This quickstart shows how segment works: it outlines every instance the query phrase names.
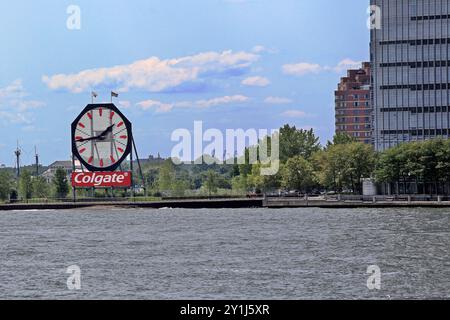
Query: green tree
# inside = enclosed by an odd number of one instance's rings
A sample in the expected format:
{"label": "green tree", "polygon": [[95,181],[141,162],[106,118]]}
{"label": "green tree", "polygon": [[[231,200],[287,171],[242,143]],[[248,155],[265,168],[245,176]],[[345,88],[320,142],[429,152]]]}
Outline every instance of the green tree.
{"label": "green tree", "polygon": [[[252,165],[250,162],[250,152],[249,148],[246,148],[244,154],[241,158],[237,159],[236,158],[236,162],[240,160],[244,163],[242,164],[240,164],[239,167],[239,171],[242,176],[246,177],[251,174],[252,170]],[[243,156],[243,160],[242,158]]]}
{"label": "green tree", "polygon": [[207,190],[210,197],[212,196],[210,195],[217,193],[218,189],[218,182],[219,178],[217,173],[216,172],[212,170],[208,170],[204,184],[204,185]]}
{"label": "green tree", "polygon": [[311,164],[301,156],[296,156],[288,160],[283,168],[282,173],[282,185],[288,189],[292,190],[296,190],[306,192],[314,185],[313,174],[313,168]]}
{"label": "green tree", "polygon": [[167,159],[163,164],[160,169],[158,181],[159,190],[162,191],[171,191],[173,187],[176,177],[175,167],[171,159]]}
{"label": "green tree", "polygon": [[439,180],[440,183],[446,183],[450,182],[450,140],[445,140],[440,150],[438,150],[436,155],[438,160],[438,162],[436,168],[438,172],[437,173]]}
{"label": "green tree", "polygon": [[257,191],[263,191],[265,188],[265,183],[264,176],[261,175],[261,165],[259,164],[254,164],[252,167],[252,171],[250,175],[247,176],[247,180],[248,186],[252,188]]}
{"label": "green tree", "polygon": [[11,192],[12,184],[12,178],[9,172],[5,171],[1,170],[3,171],[0,171],[0,200],[8,200]]}
{"label": "green tree", "polygon": [[240,175],[240,172],[239,165],[236,164],[236,162],[233,166],[232,172],[231,173],[231,177],[236,177]]}
{"label": "green tree", "polygon": [[309,130],[298,129],[294,126],[293,128],[288,125],[286,125],[280,129],[280,159],[283,164],[289,159],[298,156],[300,156],[308,160],[313,154],[321,149],[319,138],[314,135],[313,129]]}
{"label": "green tree", "polygon": [[177,175],[176,173],[176,178],[174,182],[173,183],[172,190],[175,196],[181,197],[185,196],[186,191],[190,189],[191,189],[192,182],[190,178],[189,173],[185,171],[180,171]]}
{"label": "green tree", "polygon": [[422,154],[421,160],[424,168],[424,182],[428,185],[430,194],[434,193],[438,193],[439,186],[438,185],[440,180],[438,167],[439,163],[438,155],[443,148],[444,147],[444,143],[442,139],[438,139],[434,140],[431,140],[421,144]]}
{"label": "green tree", "polygon": [[[415,184],[415,192],[430,193],[438,193],[442,190],[442,186],[449,183],[450,155],[450,142],[439,139],[426,141],[420,142],[405,143],[389,149],[381,153],[377,164],[375,174],[377,181],[389,184],[393,193],[401,193],[401,189],[405,192],[412,192],[408,189],[408,185]],[[402,184],[405,187],[401,188]]]}
{"label": "green tree", "polygon": [[42,177],[34,177],[32,181],[32,184],[33,196],[37,198],[48,198],[50,195],[50,187],[46,180]]}
{"label": "green tree", "polygon": [[333,137],[333,141],[328,141],[326,148],[328,148],[332,146],[332,145],[347,144],[357,142],[357,140],[353,137],[346,133],[340,132],[342,133],[338,133]]}
{"label": "green tree", "polygon": [[61,199],[66,198],[69,191],[69,187],[68,180],[66,172],[62,169],[57,169],[57,170],[54,177],[52,182],[54,186],[55,190],[55,193],[56,197]]}
{"label": "green tree", "polygon": [[[170,195],[180,197],[184,196],[187,190],[190,190],[192,186],[196,184],[195,177],[192,180],[191,177],[190,172],[193,172],[198,169],[191,165],[186,166],[182,165],[177,166],[173,163],[172,159],[167,159],[162,165],[159,169],[159,173],[153,172],[154,185],[154,189],[158,189],[158,191],[163,192],[170,193]],[[201,179],[200,173],[192,173],[199,179]]]}
{"label": "green tree", "polygon": [[247,178],[247,186],[260,191],[266,192],[276,190],[280,188],[282,184],[282,167],[276,174],[272,175],[262,175],[262,168],[268,167],[268,165],[257,164],[253,166],[252,173]]}
{"label": "green tree", "polygon": [[189,188],[189,184],[188,181],[180,179],[178,179],[174,181],[172,187],[172,191],[173,195],[177,197],[181,197],[185,196],[186,192]]}
{"label": "green tree", "polygon": [[375,175],[377,181],[390,184],[394,193],[400,193],[400,184],[415,180],[417,187],[421,181],[423,183],[426,179],[426,160],[423,150],[424,143],[420,142],[413,142],[411,143],[405,143],[384,151],[380,155],[376,166]]}
{"label": "green tree", "polygon": [[353,191],[357,193],[362,194],[362,179],[372,177],[376,161],[376,155],[371,145],[355,142],[343,145],[348,157],[348,167],[346,172],[345,172],[349,182],[349,186]]}
{"label": "green tree", "polygon": [[316,153],[313,157],[314,168],[316,180],[322,185],[329,189],[341,192],[344,189],[350,189],[355,193],[362,193],[362,178],[370,178],[372,175],[376,159],[375,153],[370,145],[356,142],[339,144],[329,145],[326,149]]}
{"label": "green tree", "polygon": [[19,180],[19,194],[22,199],[27,200],[31,198],[32,196],[33,191],[32,182],[32,177],[29,171],[25,170],[21,173]]}
{"label": "green tree", "polygon": [[232,190],[242,193],[244,193],[248,191],[249,187],[247,181],[247,177],[240,175],[241,176],[236,176],[232,178],[232,183],[231,181],[232,186]]}
{"label": "green tree", "polygon": [[337,161],[335,154],[336,153],[330,152],[331,145],[324,150],[319,151],[314,154],[312,158],[312,163],[314,170],[314,179],[322,186],[328,189],[336,190],[337,191],[342,189],[342,186],[338,184],[338,176],[339,168],[341,161]]}
{"label": "green tree", "polygon": [[157,191],[158,187],[159,169],[155,168],[148,168],[144,173],[144,178],[146,182],[146,185],[150,190]]}

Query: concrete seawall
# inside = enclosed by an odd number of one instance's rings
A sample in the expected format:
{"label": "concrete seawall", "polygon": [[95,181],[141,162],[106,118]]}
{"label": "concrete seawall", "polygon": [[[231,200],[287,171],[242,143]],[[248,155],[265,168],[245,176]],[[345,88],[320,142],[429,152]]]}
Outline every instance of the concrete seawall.
{"label": "concrete seawall", "polygon": [[10,204],[0,205],[0,211],[23,210],[64,210],[84,208],[95,207],[106,207],[129,208],[148,208],[152,209],[169,208],[204,209],[211,208],[249,208],[262,207],[263,201],[262,199],[214,199],[210,200],[206,199],[200,200],[174,200],[166,201],[144,202],[75,202],[39,204]]}
{"label": "concrete seawall", "polygon": [[404,201],[380,201],[376,202],[362,201],[337,201],[315,200],[310,200],[282,198],[278,198],[274,199],[263,199],[263,206],[269,208],[305,208],[309,207],[324,208],[337,208],[335,209],[344,208],[415,208],[419,207],[438,208],[450,208],[450,202],[440,201],[442,202],[434,201],[416,201],[412,202]]}
{"label": "concrete seawall", "polygon": [[25,210],[65,210],[95,207],[138,208],[147,208],[151,209],[172,208],[200,209],[241,208],[270,208],[274,209],[289,208],[320,208],[341,209],[350,208],[416,208],[420,207],[427,208],[450,208],[450,202],[446,201],[439,202],[435,201],[408,202],[398,201],[380,201],[375,203],[371,202],[353,201],[336,201],[314,200],[306,201],[302,199],[285,198],[269,199],[257,198],[255,199],[221,199],[181,200],[172,200],[149,202],[75,202],[44,204],[10,204],[0,205],[0,211]]}

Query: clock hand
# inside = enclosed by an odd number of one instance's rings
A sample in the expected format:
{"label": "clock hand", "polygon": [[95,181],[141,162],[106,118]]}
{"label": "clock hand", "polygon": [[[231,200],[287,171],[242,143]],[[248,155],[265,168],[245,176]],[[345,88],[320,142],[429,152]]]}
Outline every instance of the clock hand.
{"label": "clock hand", "polygon": [[113,128],[114,128],[115,124],[112,125],[105,130],[105,131],[101,133],[98,137],[99,140],[105,140],[107,134],[112,132]]}
{"label": "clock hand", "polygon": [[99,135],[94,137],[86,138],[77,140],[77,142],[84,142],[94,140],[105,140],[106,137],[105,137],[108,133],[112,132],[112,130],[114,126],[114,123],[113,125],[109,127],[103,132]]}
{"label": "clock hand", "polygon": [[97,137],[84,138],[76,140],[76,142],[85,142],[93,140],[96,140],[100,138],[100,136],[95,136]]}
{"label": "clock hand", "polygon": [[113,128],[114,128],[115,124],[113,124],[105,130],[101,135],[105,135],[110,132],[112,132]]}

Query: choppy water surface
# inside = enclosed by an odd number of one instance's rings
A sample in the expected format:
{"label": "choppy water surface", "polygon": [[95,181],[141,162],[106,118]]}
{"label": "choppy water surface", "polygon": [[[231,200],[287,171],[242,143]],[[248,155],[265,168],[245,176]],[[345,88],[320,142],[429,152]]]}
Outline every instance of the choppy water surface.
{"label": "choppy water surface", "polygon": [[[0,212],[0,298],[106,299],[330,299],[379,298],[383,299],[450,298],[450,209],[336,210],[312,209],[268,210],[264,209],[220,210],[145,210],[85,209],[70,211]],[[72,264],[81,267],[81,290],[76,292],[67,290],[65,269]],[[381,290],[370,291],[366,285],[368,276],[366,272],[369,265],[378,265],[382,270]]]}

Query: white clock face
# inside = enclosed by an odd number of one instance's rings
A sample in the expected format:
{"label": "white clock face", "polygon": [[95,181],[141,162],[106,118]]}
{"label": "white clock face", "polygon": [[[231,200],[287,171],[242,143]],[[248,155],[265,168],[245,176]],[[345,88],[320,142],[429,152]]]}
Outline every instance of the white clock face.
{"label": "white clock face", "polygon": [[76,125],[75,134],[75,138],[76,148],[81,158],[87,163],[92,166],[100,169],[109,167],[114,165],[122,158],[128,147],[128,131],[124,119],[114,111],[108,108],[99,106],[99,107],[86,112],[80,119]]}

